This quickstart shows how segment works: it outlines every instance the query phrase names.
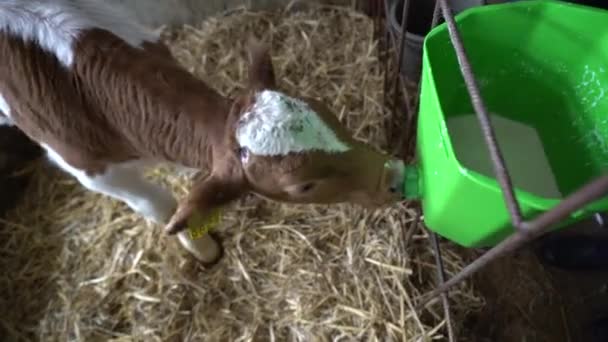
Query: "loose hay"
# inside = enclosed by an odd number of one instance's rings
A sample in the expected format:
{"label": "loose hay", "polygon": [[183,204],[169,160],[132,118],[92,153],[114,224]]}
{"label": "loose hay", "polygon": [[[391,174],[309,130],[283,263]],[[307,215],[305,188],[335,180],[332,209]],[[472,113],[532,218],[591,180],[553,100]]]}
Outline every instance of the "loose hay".
{"label": "loose hay", "polygon": [[[290,206],[267,202],[252,196],[242,200],[224,215],[224,226],[219,231],[225,240],[226,258],[211,271],[199,268],[173,238],[166,237],[159,227],[149,225],[120,203],[87,191],[60,172],[44,164],[39,166],[25,202],[10,215],[1,233],[0,330],[9,340],[158,341],[305,341],[328,340],[410,341],[444,339],[443,316],[438,301],[423,312],[412,311],[418,297],[434,288],[436,269],[426,234],[414,221],[414,210],[405,205],[371,212],[352,206]],[[249,33],[271,34],[275,67],[281,85],[296,93],[316,96],[330,104],[343,122],[361,139],[383,148],[386,144],[381,124],[385,114],[381,105],[383,77],[376,55],[371,19],[348,9],[331,8],[291,14],[239,12],[205,21],[200,27],[186,27],[166,34],[174,54],[187,68],[226,95],[233,94],[243,82],[246,70],[244,48]],[[467,283],[456,288],[450,299],[456,324],[482,303]],[[189,186],[188,175],[179,175],[161,167],[151,175],[173,189],[181,197]],[[455,274],[464,264],[456,249],[444,243],[444,254],[448,276]]]}

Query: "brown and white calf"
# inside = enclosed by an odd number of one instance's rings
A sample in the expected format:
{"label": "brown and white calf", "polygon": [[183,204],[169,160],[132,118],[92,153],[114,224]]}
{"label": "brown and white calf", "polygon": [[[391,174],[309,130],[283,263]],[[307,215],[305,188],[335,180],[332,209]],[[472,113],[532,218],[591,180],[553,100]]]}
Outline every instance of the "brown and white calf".
{"label": "brown and white calf", "polygon": [[[45,149],[50,160],[77,179],[84,187],[122,201],[149,220],[164,225],[168,234],[177,234],[181,244],[205,264],[215,262],[221,255],[221,245],[213,234],[192,241],[184,229],[191,214],[206,215],[248,193],[254,193],[268,199],[282,202],[326,204],[348,202],[374,207],[388,204],[401,199],[404,164],[354,139],[324,104],[309,98],[300,98],[288,94],[277,85],[270,56],[263,44],[252,45],[250,52],[249,82],[245,91],[234,99],[225,98],[181,67],[161,41],[158,34],[140,26],[121,9],[108,7],[101,1],[75,0],[2,0],[0,7],[0,124],[14,125]],[[210,175],[196,183],[187,196],[178,203],[169,190],[144,180],[141,171],[160,162],[170,163],[190,169],[210,168]]]}

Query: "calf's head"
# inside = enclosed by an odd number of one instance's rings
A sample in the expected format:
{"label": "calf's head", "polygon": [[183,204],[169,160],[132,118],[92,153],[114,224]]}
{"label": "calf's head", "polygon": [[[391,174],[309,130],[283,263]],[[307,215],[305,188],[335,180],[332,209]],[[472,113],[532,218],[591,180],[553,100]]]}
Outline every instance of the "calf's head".
{"label": "calf's head", "polygon": [[248,88],[234,101],[231,114],[232,122],[226,125],[225,144],[219,156],[215,157],[213,170],[209,176],[194,187],[186,200],[182,202],[167,228],[169,232],[175,232],[184,228],[188,215],[197,210],[202,214],[218,206],[222,206],[246,193],[254,193],[271,200],[288,203],[313,204],[352,203],[372,208],[396,202],[403,198],[404,163],[374,149],[370,146],[354,139],[333,113],[323,103],[311,98],[291,96],[277,86],[272,63],[266,45],[256,44],[251,46]]}

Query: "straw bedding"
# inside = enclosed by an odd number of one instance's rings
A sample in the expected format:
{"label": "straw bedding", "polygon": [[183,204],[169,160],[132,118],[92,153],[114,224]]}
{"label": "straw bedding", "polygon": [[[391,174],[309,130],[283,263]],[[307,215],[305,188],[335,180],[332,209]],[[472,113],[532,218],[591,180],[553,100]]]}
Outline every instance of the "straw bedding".
{"label": "straw bedding", "polygon": [[[224,212],[224,224],[218,231],[225,240],[226,256],[217,266],[207,271],[192,261],[175,240],[164,235],[159,227],[147,223],[119,202],[88,192],[72,179],[42,162],[31,167],[35,176],[24,201],[10,214],[0,230],[0,333],[9,340],[68,341],[329,341],[404,341],[443,340],[445,334],[442,310],[438,300],[421,312],[412,311],[418,297],[434,287],[436,269],[425,231],[414,221],[414,211],[407,203],[372,212],[348,205],[324,206],[294,206],[271,203],[252,196],[235,203],[234,209]],[[244,47],[249,33],[272,35],[274,65],[282,87],[326,100],[357,138],[381,147],[386,146],[381,122],[386,114],[381,104],[383,77],[376,55],[377,44],[372,40],[372,22],[362,15],[345,8],[316,8],[300,13],[253,13],[242,10],[223,17],[209,19],[197,26],[164,32],[174,54],[188,69],[228,96],[241,86],[246,70]],[[465,315],[483,304],[469,284],[462,284],[450,297],[457,328]],[[190,177],[161,166],[149,176],[172,188],[179,197],[187,191]],[[454,247],[443,245],[448,277],[462,268],[464,263]]]}

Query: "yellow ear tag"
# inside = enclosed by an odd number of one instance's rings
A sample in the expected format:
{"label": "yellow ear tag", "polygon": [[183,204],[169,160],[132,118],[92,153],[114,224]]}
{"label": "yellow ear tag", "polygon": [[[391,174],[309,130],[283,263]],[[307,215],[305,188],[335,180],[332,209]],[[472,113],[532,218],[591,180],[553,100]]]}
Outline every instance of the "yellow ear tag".
{"label": "yellow ear tag", "polygon": [[212,230],[221,222],[222,212],[220,209],[213,209],[209,215],[202,216],[197,210],[189,219],[188,222],[188,227],[190,238],[193,240],[199,239]]}

